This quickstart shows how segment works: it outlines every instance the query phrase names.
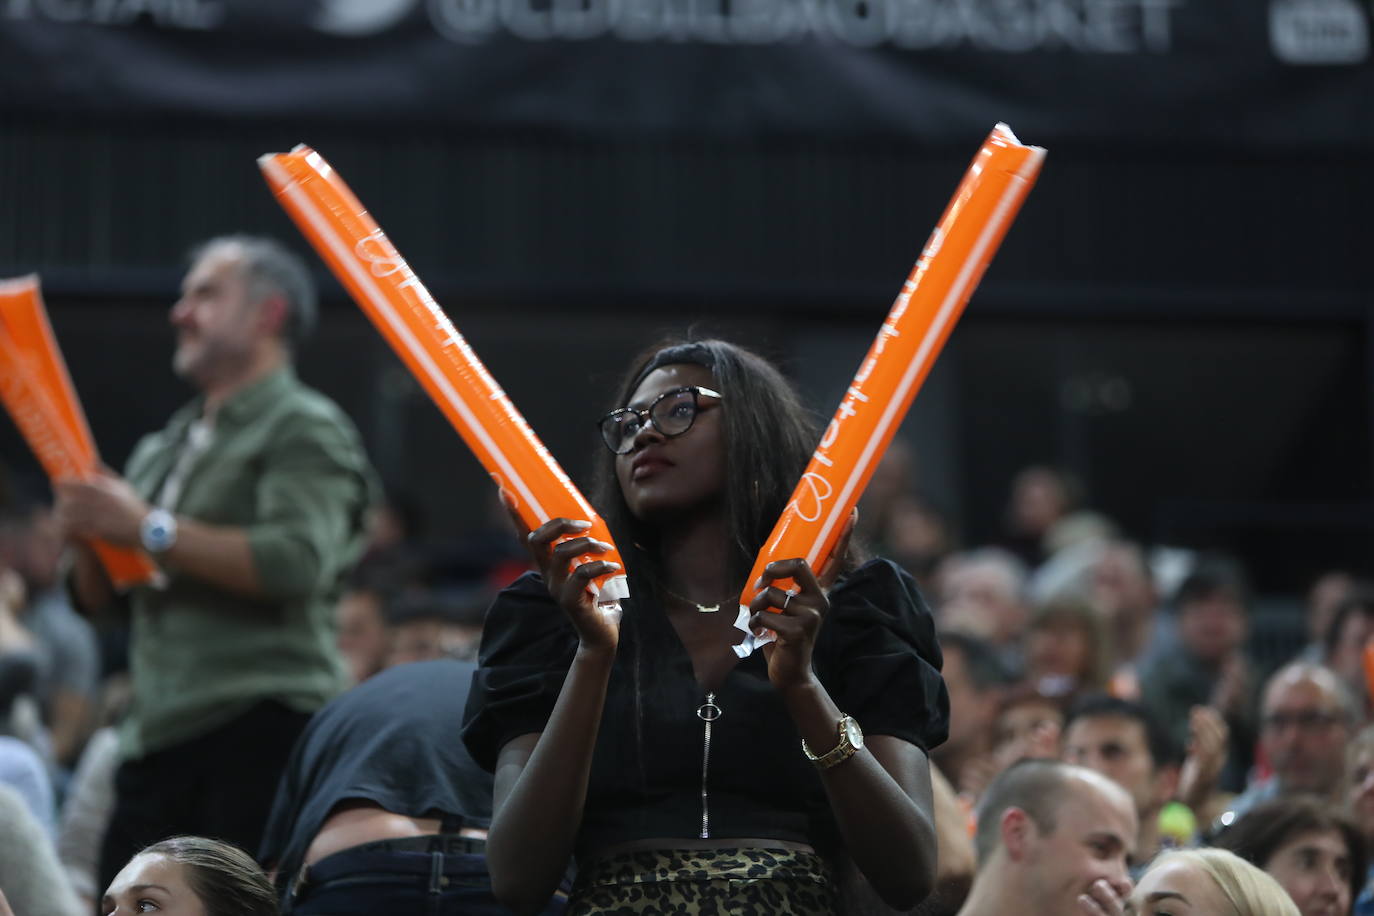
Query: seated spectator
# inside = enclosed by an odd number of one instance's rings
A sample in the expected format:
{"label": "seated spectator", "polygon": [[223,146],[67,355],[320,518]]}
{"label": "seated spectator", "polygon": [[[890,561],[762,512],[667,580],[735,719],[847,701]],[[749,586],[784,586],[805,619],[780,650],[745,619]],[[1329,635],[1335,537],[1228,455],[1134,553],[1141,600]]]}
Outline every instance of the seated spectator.
{"label": "seated spectator", "polygon": [[1023,599],[1026,577],[1026,568],[1014,555],[997,548],[982,548],[952,555],[942,564],[939,578],[940,588],[937,615],[941,629],[966,632],[986,640],[993,645],[1007,669],[1018,673],[1022,667],[1023,638],[1028,619],[1028,610]]}
{"label": "seated spectator", "polygon": [[385,607],[388,594],[365,585],[354,584],[350,586],[341,596],[335,609],[336,629],[336,643],[348,669],[350,683],[358,684],[384,669],[390,648],[390,635],[387,629]]}
{"label": "seated spectator", "polygon": [[1022,470],[1014,477],[1006,512],[1005,533],[1001,541],[1002,546],[1018,556],[1027,566],[1034,568],[1046,559],[1045,538],[1053,527],[1076,507],[1081,498],[1081,491],[1074,478],[1046,466],[1030,466]]}
{"label": "seated spectator", "polygon": [[1300,916],[1296,907],[1272,877],[1231,852],[1217,848],[1167,852],[1152,863],[1132,892],[1127,910],[1133,916]]}
{"label": "seated spectator", "polygon": [[874,552],[893,560],[907,569],[925,590],[934,584],[936,572],[940,562],[954,550],[955,537],[949,520],[928,499],[915,495],[904,495],[897,498],[889,508],[879,547]]}
{"label": "seated spectator", "polygon": [[1088,542],[1060,552],[1036,572],[1029,587],[1032,600],[1040,605],[1066,601],[1084,601],[1099,612],[1106,623],[1115,661],[1111,684],[1112,694],[1133,700],[1140,697],[1139,671],[1175,644],[1173,618],[1160,607],[1154,576],[1144,550],[1137,544],[1126,540],[1112,539]]}
{"label": "seated spectator", "polygon": [[1197,706],[1210,706],[1224,715],[1229,731],[1228,763],[1222,777],[1222,788],[1239,792],[1252,762],[1255,730],[1252,694],[1254,686],[1250,663],[1244,650],[1249,628],[1248,614],[1249,588],[1240,565],[1228,557],[1214,556],[1202,558],[1180,585],[1175,600],[1178,645],[1175,650],[1157,656],[1140,672],[1141,700],[1156,719],[1173,729],[1175,741],[1183,745],[1188,739],[1190,711]]}
{"label": "seated spectator", "polygon": [[1026,643],[1026,674],[1039,692],[1047,696],[1072,697],[1082,693],[1100,692],[1106,689],[1112,668],[1112,655],[1103,621],[1094,609],[1080,601],[1060,601],[1037,609],[1033,612]]}
{"label": "seated spectator", "polygon": [[1118,785],[1093,771],[1055,761],[1029,759],[1015,764],[993,781],[978,808],[975,843],[979,868],[960,916],[1064,916],[1068,914],[1118,914],[1131,886],[1126,864],[1138,831],[1132,800]]}
{"label": "seated spectator", "polygon": [[1260,804],[1235,821],[1216,839],[1216,846],[1230,850],[1270,873],[1289,894],[1302,916],[1346,916],[1363,880],[1366,862],[1364,840],[1352,821],[1322,800],[1309,797],[1289,797]]}
{"label": "seated spectator", "polygon": [[57,842],[58,854],[73,889],[82,900],[87,911],[93,910],[101,892],[98,875],[100,847],[114,803],[115,774],[118,764],[118,737],[116,728],[112,725],[99,728],[89,739],[68,785],[62,806]]}
{"label": "seated spectator", "polygon": [[1136,856],[1134,860],[1141,868],[1165,848],[1160,829],[1160,813],[1176,792],[1183,755],[1168,731],[1139,704],[1099,694],[1084,697],[1070,710],[1063,737],[1063,760],[1106,775],[1129,793],[1134,801],[1139,827],[1135,844]]}
{"label": "seated spectator", "polygon": [[[387,549],[372,553],[355,567],[335,608],[337,644],[349,671],[351,683],[359,683],[387,666],[393,637],[388,620],[388,611],[403,596],[428,593],[428,570],[419,552],[408,549],[403,541],[387,542]],[[377,510],[385,517],[385,511]]]}
{"label": "seated spectator", "polygon": [[38,504],[0,520],[0,566],[8,560],[22,577],[28,596],[17,619],[34,637],[37,669],[34,693],[41,719],[49,732],[52,757],[65,768],[74,766],[82,747],[95,726],[100,673],[100,653],[97,635],[90,622],[74,611],[59,581],[59,566],[64,543],[50,507]]}
{"label": "seated spectator", "polygon": [[1008,676],[995,651],[986,641],[962,632],[943,632],[939,637],[944,659],[942,673],[949,696],[950,708],[949,738],[931,753],[932,760],[955,787],[962,784],[964,766],[969,762],[987,755],[991,749],[993,727],[1000,712],[1004,691],[1008,685]]}
{"label": "seated spectator", "polygon": [[428,913],[430,904],[443,903],[443,912],[497,912],[486,869],[484,836],[491,816],[492,777],[474,763],[453,731],[461,720],[475,665],[469,662],[444,660],[402,665],[386,670],[332,701],[313,718],[293,752],[281,780],[259,857],[273,869],[283,912],[299,914],[387,914]]}
{"label": "seated spectator", "polygon": [[247,853],[229,844],[216,840],[190,836],[181,836],[155,843],[138,852],[117,875],[102,898],[100,911],[107,916],[130,916],[134,914],[161,911],[189,916],[275,916],[278,912],[271,885],[266,876]]}
{"label": "seated spectator", "polygon": [[[50,840],[43,826],[32,814],[29,804],[10,787],[0,783],[0,885],[17,916],[84,916],[90,911],[82,909],[67,883]],[[0,898],[0,913],[4,913],[3,898]]]}
{"label": "seated spectator", "polygon": [[481,636],[484,613],[491,596],[481,590],[462,594],[416,593],[402,596],[386,608],[387,626],[390,636],[387,666],[444,658],[475,660]]}
{"label": "seated spectator", "polygon": [[1033,569],[1063,550],[1091,541],[1107,539],[1116,534],[1115,526],[1109,519],[1086,507],[1082,483],[1070,472],[1043,466],[1030,466],[1018,473],[1014,479],[1008,510],[1007,531],[1001,543]]}
{"label": "seated spectator", "polygon": [[1237,818],[1261,802],[1297,794],[1314,794],[1334,803],[1344,788],[1346,745],[1354,734],[1357,718],[1352,697],[1342,681],[1328,668],[1297,662],[1279,669],[1269,680],[1262,695],[1261,718],[1261,748],[1273,771],[1268,779],[1257,782],[1232,801],[1230,809]]}
{"label": "seated spectator", "polygon": [[[1367,851],[1374,851],[1374,724],[1361,730],[1350,745],[1347,756],[1349,777],[1346,800],[1347,810],[1364,838]],[[1374,916],[1374,861],[1371,861],[1355,903],[1354,912],[1357,916]]]}
{"label": "seated spectator", "polygon": [[976,857],[971,834],[972,819],[969,807],[956,794],[953,787],[937,767],[931,767],[933,808],[937,846],[936,888],[918,910],[921,916],[954,916],[966,900],[976,868]]}
{"label": "seated spectator", "polygon": [[44,761],[30,745],[12,737],[0,736],[0,784],[14,790],[25,802],[33,816],[50,838],[54,835],[55,802],[53,789],[48,769]]}
{"label": "seated spectator", "polygon": [[1371,696],[1363,661],[1365,647],[1374,637],[1374,589],[1362,588],[1351,592],[1336,606],[1325,637],[1323,663],[1343,679],[1352,697],[1356,698],[1362,722],[1368,719],[1371,708]]}
{"label": "seated spectator", "polygon": [[975,799],[980,797],[985,788],[1005,769],[1023,758],[1042,759],[1059,759],[1060,743],[1065,715],[1064,698],[1047,696],[1038,692],[1032,684],[1023,682],[1005,691],[1003,700],[993,727],[991,750],[986,754],[968,762],[964,768],[960,788],[961,792]]}
{"label": "seated spectator", "polygon": [[45,744],[40,736],[31,735],[22,718],[24,700],[32,701],[37,677],[37,659],[33,637],[18,619],[24,593],[22,582],[17,573],[0,564],[0,734],[20,737],[41,747]]}
{"label": "seated spectator", "polygon": [[1357,588],[1358,582],[1349,572],[1342,570],[1328,570],[1317,577],[1307,595],[1305,616],[1307,633],[1309,641],[1295,660],[1317,663],[1326,663],[1326,637],[1337,607]]}

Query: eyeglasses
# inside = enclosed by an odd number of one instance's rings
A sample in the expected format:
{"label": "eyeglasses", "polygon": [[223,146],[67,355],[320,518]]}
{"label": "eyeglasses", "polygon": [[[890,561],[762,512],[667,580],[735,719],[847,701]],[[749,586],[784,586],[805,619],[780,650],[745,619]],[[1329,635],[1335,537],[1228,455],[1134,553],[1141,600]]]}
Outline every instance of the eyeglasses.
{"label": "eyeglasses", "polygon": [[685,386],[664,392],[645,409],[641,410],[625,407],[610,412],[598,421],[598,428],[607,447],[618,456],[633,450],[635,438],[648,422],[665,438],[678,437],[689,430],[702,407],[701,398],[707,398],[718,402],[722,396],[713,390],[698,386]]}
{"label": "eyeglasses", "polygon": [[1290,726],[1296,727],[1299,731],[1313,733],[1335,725],[1344,721],[1344,717],[1338,714],[1312,711],[1288,714],[1282,713],[1269,714],[1262,718],[1263,729],[1273,732],[1279,732]]}

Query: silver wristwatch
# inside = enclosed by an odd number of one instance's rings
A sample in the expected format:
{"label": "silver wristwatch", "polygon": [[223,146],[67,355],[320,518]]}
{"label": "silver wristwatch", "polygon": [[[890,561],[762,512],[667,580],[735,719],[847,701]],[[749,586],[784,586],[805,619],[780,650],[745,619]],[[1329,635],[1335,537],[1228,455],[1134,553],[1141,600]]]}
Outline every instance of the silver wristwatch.
{"label": "silver wristwatch", "polygon": [[153,555],[160,555],[171,549],[176,542],[178,529],[176,518],[171,512],[161,508],[154,508],[145,515],[140,524],[140,542],[145,551]]}

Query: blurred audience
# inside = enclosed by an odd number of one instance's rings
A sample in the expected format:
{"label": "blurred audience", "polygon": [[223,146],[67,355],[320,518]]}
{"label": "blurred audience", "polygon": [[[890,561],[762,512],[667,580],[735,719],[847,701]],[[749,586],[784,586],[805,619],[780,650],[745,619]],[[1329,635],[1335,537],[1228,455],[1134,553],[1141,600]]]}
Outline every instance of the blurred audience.
{"label": "blurred audience", "polygon": [[949,520],[932,502],[920,496],[907,494],[897,498],[889,508],[886,523],[875,551],[905,567],[923,588],[928,590],[934,587],[937,572],[942,561],[954,551],[957,540]]}
{"label": "blurred audience", "polygon": [[1024,564],[1013,555],[998,548],[988,547],[951,555],[942,563],[938,578],[939,590],[936,606],[937,618],[942,629],[969,633],[990,642],[1009,670],[1020,672],[1024,663],[1024,635],[1030,617],[1024,596],[1027,572]]}
{"label": "blurred audience", "polygon": [[471,660],[476,658],[488,596],[483,589],[464,594],[456,592],[416,594],[399,597],[387,610],[387,626],[390,636],[387,664],[391,666],[410,662],[449,658]]}
{"label": "blurred audience", "polygon": [[1374,640],[1374,588],[1367,586],[1350,591],[1335,607],[1330,619],[1324,641],[1322,662],[1342,678],[1351,695],[1356,701],[1362,719],[1368,718],[1371,710],[1371,690],[1374,686],[1370,684],[1364,661],[1365,648]]}
{"label": "blurred audience", "polygon": [[1098,612],[1084,602],[1062,600],[1035,609],[1032,614],[1026,641],[1026,676],[1042,695],[1070,698],[1084,692],[1100,692],[1107,688],[1113,665],[1113,655],[1105,624]]}
{"label": "blurred audience", "polygon": [[69,888],[46,830],[33,813],[30,805],[8,786],[0,782],[0,888],[16,916],[89,916],[90,910],[84,908]]}
{"label": "blurred audience", "polygon": [[1230,736],[1227,768],[1222,777],[1222,786],[1234,792],[1243,788],[1252,759],[1255,733],[1253,699],[1255,684],[1252,666],[1244,650],[1249,631],[1249,590],[1246,576],[1237,561],[1227,556],[1202,557],[1193,571],[1183,581],[1174,600],[1178,641],[1177,649],[1157,656],[1140,672],[1141,699],[1156,719],[1173,729],[1176,742],[1187,743],[1191,708],[1204,705],[1214,707],[1225,717]]}
{"label": "blurred audience", "polygon": [[1330,570],[1320,574],[1313,582],[1306,597],[1305,615],[1308,643],[1297,659],[1317,663],[1324,662],[1327,653],[1326,641],[1331,622],[1337,608],[1358,585],[1356,578],[1345,570]]}
{"label": "blurred audience", "polygon": [[1351,912],[1351,904],[1363,883],[1366,863],[1365,842],[1357,827],[1343,814],[1322,799],[1300,796],[1277,799],[1256,807],[1237,820],[1217,838],[1216,845],[1232,851],[1271,874],[1288,893],[1302,916],[1345,916]]}
{"label": "blurred audience", "polygon": [[61,534],[50,507],[36,503],[27,508],[13,510],[0,517],[0,566],[8,565],[21,575],[28,597],[18,615],[18,620],[33,636],[37,671],[34,693],[43,723],[47,727],[53,759],[64,767],[74,766],[85,741],[95,726],[100,680],[100,651],[94,627],[73,610],[58,577],[63,545]]}
{"label": "blurred audience", "polygon": [[993,732],[1009,681],[1006,671],[994,650],[986,641],[960,631],[948,631],[939,635],[944,661],[942,672],[948,692],[950,705],[949,735],[945,743],[932,751],[932,760],[954,786],[962,785],[966,765],[989,754],[992,748]]}
{"label": "blurred audience", "polygon": [[[1045,466],[1026,467],[1012,482],[1005,537],[956,552],[959,525],[915,489],[915,451],[900,440],[882,463],[862,503],[860,536],[916,575],[937,614],[951,714],[948,741],[930,752],[939,861],[936,894],[915,912],[930,916],[1018,913],[1178,914],[1181,895],[1196,914],[1374,914],[1374,869],[1365,869],[1374,836],[1374,730],[1364,652],[1374,641],[1374,594],[1361,569],[1322,572],[1311,583],[1300,637],[1297,608],[1281,619],[1273,594],[1256,603],[1238,559],[1130,541],[1087,503],[1074,476]],[[244,730],[236,746],[279,789],[261,856],[274,870],[275,888],[262,896],[263,876],[240,851],[193,837],[144,849],[111,884],[100,912],[277,913],[409,913],[438,898],[466,913],[490,905],[483,851],[493,777],[475,769],[454,737],[489,596],[529,565],[494,492],[482,495],[480,524],[456,538],[434,539],[420,503],[398,490],[368,517],[366,553],[327,605],[352,689],[325,706],[309,724],[284,770],[254,751],[258,736]],[[12,497],[0,506],[0,735],[0,791],[0,886],[17,916],[90,912],[101,902],[100,845],[114,807],[120,754],[116,729],[120,679],[102,675],[93,629],[72,610],[59,580],[60,532],[52,509]],[[1275,877],[1221,850],[1176,851],[1214,837]],[[165,899],[132,894],[134,884],[160,883]],[[223,894],[248,894],[230,906]]]}

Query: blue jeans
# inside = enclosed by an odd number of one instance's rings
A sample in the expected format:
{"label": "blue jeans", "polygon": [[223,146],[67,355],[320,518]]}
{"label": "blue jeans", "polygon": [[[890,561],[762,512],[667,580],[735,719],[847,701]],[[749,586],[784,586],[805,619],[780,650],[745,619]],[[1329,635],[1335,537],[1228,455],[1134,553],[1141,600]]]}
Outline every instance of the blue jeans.
{"label": "blue jeans", "polygon": [[[509,912],[493,898],[484,854],[478,851],[482,844],[455,837],[434,836],[430,851],[415,851],[415,839],[405,840],[406,850],[388,848],[389,840],[365,844],[330,855],[307,869],[285,912],[298,916],[375,916],[382,913],[403,916],[508,916]],[[543,912],[548,916],[562,913],[567,899],[561,892]]]}

